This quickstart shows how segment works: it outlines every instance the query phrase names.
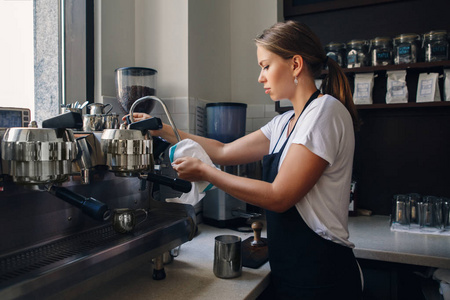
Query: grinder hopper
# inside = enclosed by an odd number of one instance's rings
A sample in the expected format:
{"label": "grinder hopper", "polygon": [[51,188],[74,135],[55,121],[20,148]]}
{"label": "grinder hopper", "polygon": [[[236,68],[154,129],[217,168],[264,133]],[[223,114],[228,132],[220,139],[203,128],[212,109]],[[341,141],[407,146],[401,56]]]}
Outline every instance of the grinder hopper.
{"label": "grinder hopper", "polygon": [[[115,70],[115,78],[116,94],[117,100],[124,112],[128,114],[132,105],[136,100],[145,96],[156,96],[156,77],[157,71],[149,68],[135,67],[125,67],[123,68],[119,68]],[[144,101],[135,108],[135,112],[151,113],[156,103],[152,100]]]}

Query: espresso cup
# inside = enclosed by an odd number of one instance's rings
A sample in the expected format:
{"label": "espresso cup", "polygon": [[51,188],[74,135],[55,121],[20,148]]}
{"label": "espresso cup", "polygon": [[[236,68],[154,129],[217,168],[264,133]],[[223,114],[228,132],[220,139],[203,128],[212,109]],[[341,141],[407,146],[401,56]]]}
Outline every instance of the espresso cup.
{"label": "espresso cup", "polygon": [[[143,222],[147,219],[148,215],[147,211],[144,209],[136,209],[122,208],[120,209],[115,209],[113,212],[112,222],[114,230],[119,233],[125,233],[133,231],[136,226]],[[144,216],[143,220],[136,222],[140,214]]]}
{"label": "espresso cup", "polygon": [[233,235],[222,235],[215,237],[214,262],[213,270],[216,277],[228,279],[229,278],[234,278],[240,276],[242,272],[241,238]]}

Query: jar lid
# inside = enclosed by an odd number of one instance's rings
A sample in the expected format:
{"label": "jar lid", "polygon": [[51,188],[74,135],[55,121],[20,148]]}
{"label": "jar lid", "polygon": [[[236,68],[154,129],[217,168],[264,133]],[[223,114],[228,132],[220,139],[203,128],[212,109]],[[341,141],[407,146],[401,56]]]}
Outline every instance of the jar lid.
{"label": "jar lid", "polygon": [[434,39],[442,39],[440,38],[446,39],[447,37],[447,31],[445,30],[434,30],[424,34],[424,38],[433,40]]}
{"label": "jar lid", "polygon": [[415,33],[403,33],[405,34],[401,34],[395,37],[394,40],[396,42],[409,42],[416,41],[420,40],[420,35],[419,35]]}
{"label": "jar lid", "polygon": [[347,46],[351,48],[358,47],[360,48],[367,45],[368,43],[368,41],[366,40],[358,40],[354,39],[356,40],[352,40],[347,43]]}
{"label": "jar lid", "polygon": [[393,42],[391,41],[393,40],[389,37],[377,37],[371,40],[372,44],[377,45],[381,45],[389,43]]}
{"label": "jar lid", "polygon": [[331,42],[326,45],[326,48],[337,48],[335,49],[345,48],[346,46],[346,44],[345,43],[337,42]]}
{"label": "jar lid", "polygon": [[157,70],[151,68],[139,67],[121,67],[123,68],[118,68],[114,71],[117,73],[121,73],[125,75],[138,76],[142,76],[155,75],[157,72]]}

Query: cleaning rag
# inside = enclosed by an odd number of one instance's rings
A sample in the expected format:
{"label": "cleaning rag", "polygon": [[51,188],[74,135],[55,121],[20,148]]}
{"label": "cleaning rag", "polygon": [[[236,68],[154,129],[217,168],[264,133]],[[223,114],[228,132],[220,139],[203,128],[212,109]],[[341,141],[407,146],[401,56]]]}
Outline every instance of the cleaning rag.
{"label": "cleaning rag", "polygon": [[[190,139],[185,139],[172,146],[169,150],[169,158],[172,164],[176,159],[183,157],[192,157],[197,158],[203,162],[213,167],[217,168],[213,163],[210,158],[200,144]],[[174,202],[195,205],[204,197],[206,192],[214,187],[211,183],[204,181],[198,182],[192,182],[192,187],[191,191],[187,193],[183,193],[179,198],[169,198],[165,200],[168,202]]]}
{"label": "cleaning rag", "polygon": [[433,274],[433,279],[438,281],[439,283],[440,281],[440,293],[443,297],[444,300],[450,300],[450,270],[448,269],[437,269]]}

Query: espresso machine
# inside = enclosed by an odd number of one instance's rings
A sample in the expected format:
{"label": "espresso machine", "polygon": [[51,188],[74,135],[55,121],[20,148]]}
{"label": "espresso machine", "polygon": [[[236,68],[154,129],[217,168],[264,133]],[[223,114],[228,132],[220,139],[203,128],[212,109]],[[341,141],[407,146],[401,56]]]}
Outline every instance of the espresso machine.
{"label": "espresso machine", "polygon": [[[0,299],[47,298],[88,280],[136,257],[149,256],[149,273],[153,268],[153,279],[159,280],[165,277],[163,265],[164,256],[193,238],[196,232],[195,212],[192,206],[153,200],[152,193],[154,183],[165,185],[182,192],[188,192],[192,186],[189,182],[155,174],[155,161],[168,144],[151,136],[150,130],[161,127],[161,121],[155,118],[139,122],[130,121],[127,126],[95,132],[82,132],[83,123],[82,116],[75,112],[67,112],[43,122],[41,129],[33,122],[28,126],[0,128],[1,151],[0,178],[0,235],[3,241],[0,245]],[[112,222],[114,212],[119,208],[144,209],[148,217],[132,231],[125,233],[115,231]],[[146,96],[139,99],[134,99],[130,111],[131,116],[136,105],[144,101],[158,102],[162,105],[174,130],[178,134],[169,112],[163,102],[155,96]]]}

